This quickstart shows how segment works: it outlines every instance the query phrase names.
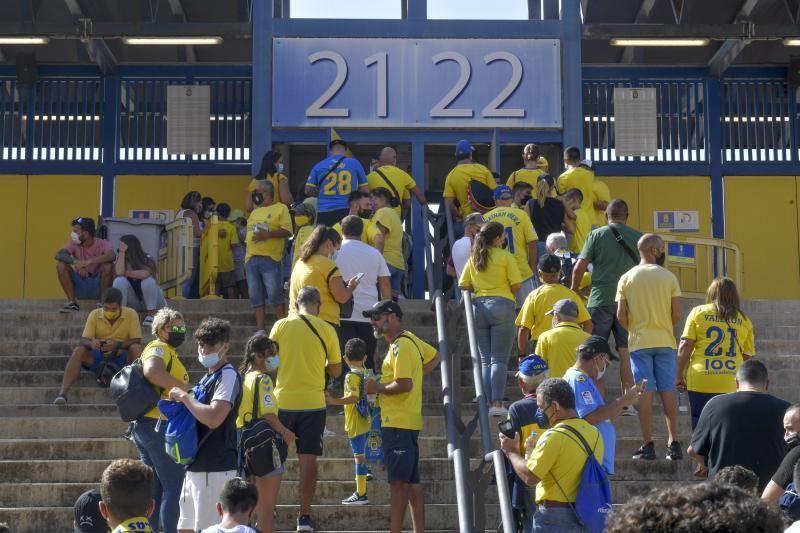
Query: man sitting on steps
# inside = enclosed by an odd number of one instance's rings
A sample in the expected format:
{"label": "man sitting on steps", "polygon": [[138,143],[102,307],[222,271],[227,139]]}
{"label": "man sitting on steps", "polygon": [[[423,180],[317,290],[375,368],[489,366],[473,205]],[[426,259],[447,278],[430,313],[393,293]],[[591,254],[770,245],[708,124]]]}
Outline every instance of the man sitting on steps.
{"label": "man sitting on steps", "polygon": [[80,217],[72,221],[71,242],[67,243],[55,256],[58,279],[68,300],[60,310],[63,314],[79,310],[78,299],[99,299],[103,291],[111,286],[113,278],[113,264],[115,255],[108,241],[95,237],[95,223],[90,217]]}
{"label": "man sitting on steps", "polygon": [[107,386],[114,374],[124,366],[138,358],[142,350],[141,340],[142,336],[138,314],[133,309],[122,306],[122,293],[119,289],[111,288],[104,293],[102,300],[102,307],[92,311],[87,318],[80,345],[74,349],[67,363],[59,392],[54,401],[55,406],[67,404],[67,393],[79,376],[82,368],[95,373],[101,386]]}

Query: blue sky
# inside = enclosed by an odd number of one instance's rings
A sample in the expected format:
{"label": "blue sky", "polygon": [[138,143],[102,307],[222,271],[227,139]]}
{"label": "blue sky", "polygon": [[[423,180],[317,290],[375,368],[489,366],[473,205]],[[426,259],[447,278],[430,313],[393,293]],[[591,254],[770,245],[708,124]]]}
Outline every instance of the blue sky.
{"label": "blue sky", "polygon": [[[291,17],[304,18],[400,18],[401,8],[401,0],[291,0]],[[482,0],[428,0],[428,17],[432,19],[527,19],[527,0],[501,0],[497,2]]]}

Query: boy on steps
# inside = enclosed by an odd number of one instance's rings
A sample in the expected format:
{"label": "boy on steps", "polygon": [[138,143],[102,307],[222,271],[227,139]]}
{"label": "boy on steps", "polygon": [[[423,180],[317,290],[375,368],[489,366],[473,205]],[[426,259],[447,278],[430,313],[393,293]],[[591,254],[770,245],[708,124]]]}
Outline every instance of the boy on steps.
{"label": "boy on steps", "polygon": [[204,529],[201,533],[260,533],[258,530],[247,525],[250,521],[258,498],[258,493],[255,485],[241,478],[234,478],[229,480],[223,485],[216,508],[220,519],[219,524]]}
{"label": "boy on steps", "polygon": [[370,426],[369,408],[363,384],[367,376],[367,369],[363,366],[367,351],[366,343],[358,338],[352,338],[345,344],[344,359],[351,370],[346,376],[344,386],[344,396],[340,398],[334,398],[326,391],[326,400],[329,405],[344,406],[345,415],[345,429],[349,437],[355,461],[356,483],[356,492],[341,502],[345,505],[365,505],[369,503],[366,492],[368,470],[365,460],[366,447]]}

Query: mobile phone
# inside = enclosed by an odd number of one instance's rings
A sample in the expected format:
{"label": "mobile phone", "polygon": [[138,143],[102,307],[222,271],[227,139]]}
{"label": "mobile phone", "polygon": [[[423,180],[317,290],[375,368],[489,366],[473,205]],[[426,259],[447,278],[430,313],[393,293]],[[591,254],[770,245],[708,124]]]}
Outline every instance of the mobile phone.
{"label": "mobile phone", "polygon": [[354,276],[354,280],[357,282],[361,282],[359,281],[366,275],[363,273],[358,273]]}
{"label": "mobile phone", "polygon": [[499,422],[498,425],[500,432],[504,434],[507,438],[513,439],[516,433],[511,420],[507,419]]}

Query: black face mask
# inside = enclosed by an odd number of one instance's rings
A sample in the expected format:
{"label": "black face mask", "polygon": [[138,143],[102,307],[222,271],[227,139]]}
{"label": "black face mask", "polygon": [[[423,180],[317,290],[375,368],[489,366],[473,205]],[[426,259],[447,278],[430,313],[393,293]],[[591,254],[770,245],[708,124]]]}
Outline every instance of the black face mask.
{"label": "black face mask", "polygon": [[522,196],[520,205],[526,205],[532,198],[532,196],[531,195],[527,195],[523,197]]}
{"label": "black face mask", "polygon": [[546,415],[542,409],[538,408],[535,415],[535,420],[539,427],[543,429],[549,428],[550,426],[548,419]]}
{"label": "black face mask", "polygon": [[357,213],[360,218],[367,219],[371,218],[372,214],[373,214],[372,210],[368,209],[366,210],[361,210]]}
{"label": "black face mask", "polygon": [[791,449],[799,445],[800,445],[800,435],[796,434],[795,434],[785,439],[786,444],[789,449]]}
{"label": "black face mask", "polygon": [[167,341],[166,341],[168,345],[174,348],[181,346],[185,339],[185,333],[173,332],[169,332],[168,335]]}
{"label": "black face mask", "polygon": [[260,205],[262,204],[264,200],[264,195],[259,192],[253,192],[251,197],[254,204],[256,205]]}
{"label": "black face mask", "polygon": [[657,256],[656,255],[655,261],[657,265],[662,266],[665,264],[666,257],[666,253],[662,251],[662,253]]}

